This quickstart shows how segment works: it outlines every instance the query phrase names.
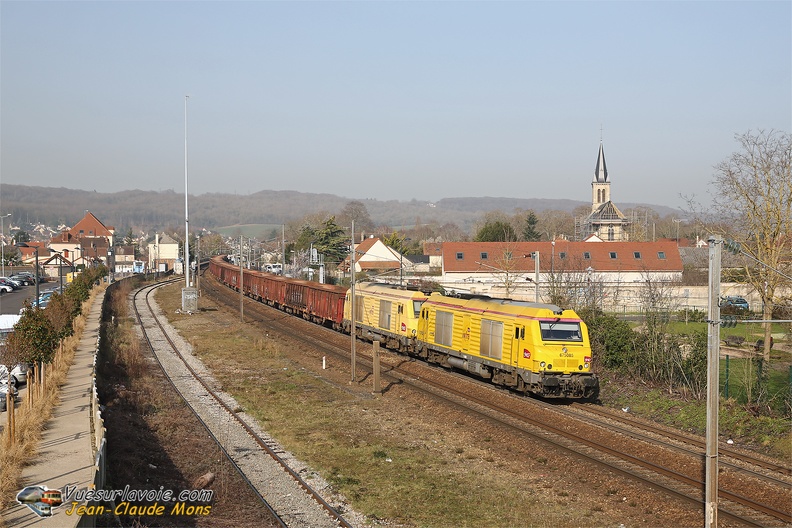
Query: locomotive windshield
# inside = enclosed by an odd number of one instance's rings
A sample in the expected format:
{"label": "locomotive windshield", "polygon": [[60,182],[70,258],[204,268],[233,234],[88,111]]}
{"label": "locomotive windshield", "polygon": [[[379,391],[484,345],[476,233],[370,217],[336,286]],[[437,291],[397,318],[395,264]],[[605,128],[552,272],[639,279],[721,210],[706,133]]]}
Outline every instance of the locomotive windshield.
{"label": "locomotive windshield", "polygon": [[545,321],[540,321],[541,336],[544,341],[582,341],[583,339],[580,324],[579,322],[567,322]]}
{"label": "locomotive windshield", "polygon": [[414,314],[414,317],[419,317],[422,305],[425,301],[425,299],[420,299],[422,300],[414,300],[412,301]]}

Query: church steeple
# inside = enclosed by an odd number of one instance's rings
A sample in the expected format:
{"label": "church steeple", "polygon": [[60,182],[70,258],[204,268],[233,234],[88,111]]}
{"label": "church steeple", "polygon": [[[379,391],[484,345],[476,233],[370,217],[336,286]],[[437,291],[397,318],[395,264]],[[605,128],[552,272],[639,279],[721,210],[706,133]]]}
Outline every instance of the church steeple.
{"label": "church steeple", "polygon": [[611,200],[610,193],[610,184],[604,154],[603,144],[601,139],[595,171],[593,180],[591,184],[592,190],[592,213],[584,220],[584,236],[595,235],[604,241],[627,241],[629,237],[627,230],[630,223]]}
{"label": "church steeple", "polygon": [[596,211],[605,203],[610,201],[610,183],[608,179],[608,174],[604,154],[604,148],[601,140],[592,186],[592,212]]}
{"label": "church steeple", "polygon": [[602,142],[601,141],[599,149],[598,157],[595,170],[594,182],[601,183],[608,183],[608,174],[604,155],[604,151]]}

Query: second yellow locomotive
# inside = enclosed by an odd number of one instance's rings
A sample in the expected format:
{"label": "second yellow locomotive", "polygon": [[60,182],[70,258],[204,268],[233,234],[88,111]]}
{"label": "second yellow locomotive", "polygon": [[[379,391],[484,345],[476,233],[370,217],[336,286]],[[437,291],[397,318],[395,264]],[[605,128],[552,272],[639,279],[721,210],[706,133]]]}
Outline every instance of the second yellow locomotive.
{"label": "second yellow locomotive", "polygon": [[495,384],[546,397],[596,400],[599,393],[598,379],[591,370],[592,356],[586,325],[573,310],[564,310],[554,305],[481,297],[464,299],[432,294],[422,306],[418,327],[417,337],[421,347],[419,354],[428,360],[464,370],[490,380]]}
{"label": "second yellow locomotive", "polygon": [[[357,336],[371,341],[381,340],[384,346],[448,367],[463,370],[489,380],[495,384],[545,397],[596,400],[599,393],[599,381],[592,371],[592,356],[586,325],[573,310],[564,310],[554,305],[475,296],[467,298],[450,297],[435,293],[428,295],[421,292],[399,289],[386,285],[371,284],[358,286],[354,310]],[[345,330],[351,331],[352,302],[349,291],[345,300]]]}

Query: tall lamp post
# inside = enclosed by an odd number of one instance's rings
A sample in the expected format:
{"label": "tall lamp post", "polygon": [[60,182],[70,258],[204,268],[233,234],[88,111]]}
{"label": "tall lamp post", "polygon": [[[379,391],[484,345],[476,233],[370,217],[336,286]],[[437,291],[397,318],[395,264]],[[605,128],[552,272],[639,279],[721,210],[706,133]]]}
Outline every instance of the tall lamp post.
{"label": "tall lamp post", "polygon": [[404,242],[410,241],[412,239],[410,238],[405,238],[400,245],[400,253],[399,251],[400,257],[400,287],[403,287],[403,259],[404,245],[403,247]]}
{"label": "tall lamp post", "polygon": [[[73,269],[74,267],[73,273],[77,272],[76,271],[77,264],[76,263],[76,255],[79,250],[80,254],[80,259],[83,259],[82,254],[82,247],[75,247],[74,250],[75,258],[73,258]],[[74,275],[72,278],[74,279]],[[84,266],[84,261],[83,264]]]}
{"label": "tall lamp post", "polygon": [[4,266],[5,262],[4,251],[5,244],[4,237],[4,227],[3,222],[5,218],[11,216],[12,213],[8,213],[8,214],[0,216],[0,264],[2,267],[2,272],[0,276],[5,276],[5,271]]}
{"label": "tall lamp post", "polygon": [[24,247],[33,248],[35,252],[35,272],[36,294],[36,308],[38,308],[38,301],[40,293],[39,278],[39,246],[32,246],[26,243],[22,242],[17,244],[17,247]]}

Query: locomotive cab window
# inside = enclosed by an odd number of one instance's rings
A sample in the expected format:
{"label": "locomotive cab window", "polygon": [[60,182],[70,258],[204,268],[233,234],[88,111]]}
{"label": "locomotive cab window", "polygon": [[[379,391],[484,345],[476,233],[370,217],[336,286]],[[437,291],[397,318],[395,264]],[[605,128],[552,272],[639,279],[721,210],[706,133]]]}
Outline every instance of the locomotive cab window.
{"label": "locomotive cab window", "polygon": [[421,312],[421,308],[424,301],[412,300],[414,316],[418,317]]}
{"label": "locomotive cab window", "polygon": [[579,322],[540,321],[541,336],[544,341],[583,341],[581,328]]}

